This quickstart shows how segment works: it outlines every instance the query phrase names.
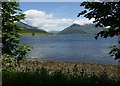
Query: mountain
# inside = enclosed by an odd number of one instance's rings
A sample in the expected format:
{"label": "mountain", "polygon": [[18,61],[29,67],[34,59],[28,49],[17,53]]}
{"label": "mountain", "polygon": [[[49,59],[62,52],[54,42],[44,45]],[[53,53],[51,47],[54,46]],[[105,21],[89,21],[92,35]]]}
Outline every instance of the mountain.
{"label": "mountain", "polygon": [[70,26],[61,31],[60,34],[86,34],[86,32],[82,30],[81,31],[81,26],[77,24],[74,24]]}
{"label": "mountain", "polygon": [[94,34],[99,32],[100,31],[104,29],[102,28],[96,28],[94,24],[87,24],[83,25],[73,24],[72,25],[66,28],[59,33],[62,34]]}
{"label": "mountain", "polygon": [[104,29],[106,28],[100,27],[95,27],[95,24],[84,24],[86,25],[81,25],[81,30],[82,30],[88,33],[89,34],[95,34],[99,32]]}
{"label": "mountain", "polygon": [[34,33],[47,33],[47,32],[41,29],[39,29],[36,27],[28,25],[22,22],[17,22],[17,24],[23,28],[25,29],[21,32]]}

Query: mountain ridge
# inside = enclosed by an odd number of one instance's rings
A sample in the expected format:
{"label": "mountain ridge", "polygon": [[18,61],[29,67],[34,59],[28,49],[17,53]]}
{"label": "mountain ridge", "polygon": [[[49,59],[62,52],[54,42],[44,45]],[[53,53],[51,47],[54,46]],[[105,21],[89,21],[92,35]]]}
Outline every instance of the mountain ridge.
{"label": "mountain ridge", "polygon": [[62,34],[86,34],[86,32],[80,29],[81,26],[77,24],[72,24],[72,25],[66,28],[59,33]]}
{"label": "mountain ridge", "polygon": [[102,30],[104,29],[102,28],[97,28],[96,29],[95,24],[87,24],[83,25],[75,24],[75,23],[70,26],[66,28],[60,32],[58,33],[61,34],[93,34],[97,33]]}

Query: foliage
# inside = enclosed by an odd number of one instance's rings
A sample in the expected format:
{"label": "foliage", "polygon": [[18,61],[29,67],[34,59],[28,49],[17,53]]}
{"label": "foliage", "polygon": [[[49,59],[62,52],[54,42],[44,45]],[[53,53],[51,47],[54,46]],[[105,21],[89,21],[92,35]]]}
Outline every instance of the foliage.
{"label": "foliage", "polygon": [[107,73],[106,71],[98,73],[88,73],[84,70],[86,69],[81,69],[80,73],[79,71],[72,73],[68,72],[68,73],[63,72],[62,69],[57,70],[52,72],[49,71],[43,67],[42,68],[38,68],[35,70],[30,70],[26,68],[26,70],[19,71],[15,71],[11,72],[5,71],[3,73],[3,77],[2,82],[3,80],[2,86],[13,86],[11,85],[18,86],[33,86],[37,85],[38,86],[43,85],[41,86],[46,85],[54,85],[52,86],[61,85],[74,85],[87,86],[85,85],[99,86],[108,85],[119,86],[120,76],[112,75]]}
{"label": "foliage", "polygon": [[15,71],[15,67],[17,64],[16,65],[17,61],[15,58],[8,55],[5,55],[2,60],[2,71]]}
{"label": "foliage", "polygon": [[[95,38],[97,39],[99,36],[104,38],[118,36],[120,33],[120,2],[82,2],[80,6],[82,6],[86,9],[82,11],[78,14],[78,18],[80,15],[85,15],[83,16],[89,19],[95,18],[93,19],[96,19],[92,22],[96,24],[95,26],[98,27],[107,27],[107,28],[103,30],[96,34]],[[120,59],[120,54],[119,52],[116,56],[115,54],[115,59]],[[114,54],[114,52],[112,52],[113,50],[111,52],[111,54]],[[118,52],[117,50],[116,52]]]}
{"label": "foliage", "polygon": [[110,47],[111,49],[112,50],[108,53],[112,56],[115,57],[115,61],[117,59],[119,59],[120,53],[120,49],[118,49],[116,45],[114,45]]}
{"label": "foliage", "polygon": [[[20,20],[25,18],[25,16],[26,15],[22,14],[21,10],[22,11],[19,6],[19,3],[17,2],[2,2],[2,51],[3,57],[11,58],[12,57],[16,58],[17,60],[18,61],[25,57],[27,54],[27,53],[30,49],[30,47],[25,45],[25,44],[20,43],[20,40],[19,39],[21,35],[17,32],[20,32],[22,30],[16,23],[17,21],[21,21]],[[10,56],[7,56],[8,55]]]}

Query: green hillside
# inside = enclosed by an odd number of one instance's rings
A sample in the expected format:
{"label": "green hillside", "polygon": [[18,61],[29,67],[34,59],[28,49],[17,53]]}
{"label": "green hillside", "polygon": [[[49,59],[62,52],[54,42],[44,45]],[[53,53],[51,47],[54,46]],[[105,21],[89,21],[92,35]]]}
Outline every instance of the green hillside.
{"label": "green hillside", "polygon": [[20,32],[22,35],[23,36],[32,36],[30,35],[35,36],[49,35],[53,35],[54,34],[50,34],[45,31],[41,29],[39,29],[36,27],[31,26],[26,24],[22,22],[17,22],[18,25],[24,29]]}

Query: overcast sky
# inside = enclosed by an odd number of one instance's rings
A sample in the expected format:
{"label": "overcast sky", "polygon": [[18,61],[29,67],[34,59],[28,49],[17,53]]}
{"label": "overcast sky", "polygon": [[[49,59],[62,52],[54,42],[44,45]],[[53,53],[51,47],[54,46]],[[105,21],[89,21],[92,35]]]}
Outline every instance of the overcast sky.
{"label": "overcast sky", "polygon": [[20,5],[21,9],[22,9],[24,14],[26,14],[26,18],[21,22],[27,23],[29,25],[37,27],[40,29],[43,29],[47,31],[60,31],[73,24],[74,23],[82,25],[92,23],[92,21],[95,19],[89,20],[87,19],[82,16],[81,17],[77,17],[77,14],[84,9],[82,8],[84,7],[80,7],[80,2],[21,2]]}

